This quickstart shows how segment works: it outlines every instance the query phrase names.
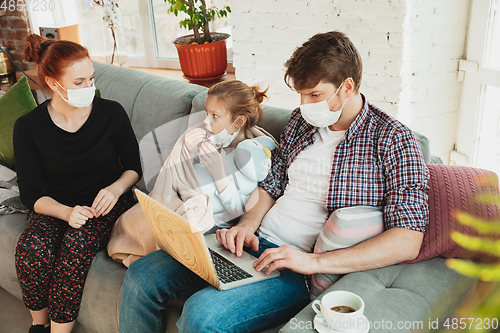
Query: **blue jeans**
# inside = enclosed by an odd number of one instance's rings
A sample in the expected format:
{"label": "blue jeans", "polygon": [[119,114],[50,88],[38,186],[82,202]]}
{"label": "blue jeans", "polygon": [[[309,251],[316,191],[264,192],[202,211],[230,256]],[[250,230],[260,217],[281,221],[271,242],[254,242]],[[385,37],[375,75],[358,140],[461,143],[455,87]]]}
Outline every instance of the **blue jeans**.
{"label": "blue jeans", "polygon": [[[123,287],[120,314],[120,333],[155,332],[164,333],[166,328],[166,313],[170,300],[186,300],[181,316],[177,324],[180,333],[211,332],[256,332],[276,326],[287,321],[309,303],[309,296],[303,275],[284,269],[279,277],[224,291],[219,291],[178,262],[162,250],[158,250],[149,254],[130,265],[125,278]],[[248,248],[244,250],[257,257],[267,248],[277,246],[260,237],[259,251],[255,252]]]}

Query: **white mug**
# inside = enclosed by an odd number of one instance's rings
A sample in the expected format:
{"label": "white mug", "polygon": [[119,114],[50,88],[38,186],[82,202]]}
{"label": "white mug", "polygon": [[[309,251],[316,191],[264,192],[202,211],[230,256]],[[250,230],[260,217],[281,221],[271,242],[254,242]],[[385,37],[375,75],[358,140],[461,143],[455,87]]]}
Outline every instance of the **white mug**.
{"label": "white mug", "polygon": [[[333,291],[323,296],[320,301],[316,300],[312,302],[312,307],[314,311],[322,317],[322,320],[328,327],[340,332],[344,332],[356,329],[363,324],[364,302],[358,295],[347,291]],[[340,306],[344,306],[351,307],[355,311],[347,313],[342,313],[331,309]]]}

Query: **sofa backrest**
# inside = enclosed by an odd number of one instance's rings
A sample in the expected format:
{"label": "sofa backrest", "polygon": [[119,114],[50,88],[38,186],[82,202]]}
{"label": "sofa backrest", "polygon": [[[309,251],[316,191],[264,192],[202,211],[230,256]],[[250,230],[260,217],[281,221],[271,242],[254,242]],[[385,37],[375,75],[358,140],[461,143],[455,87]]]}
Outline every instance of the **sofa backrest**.
{"label": "sofa backrest", "polygon": [[[207,90],[205,87],[160,77],[133,69],[94,62],[95,74],[95,85],[100,91],[102,97],[117,101],[125,108],[131,120],[132,126],[139,141],[146,135],[156,128],[160,126],[190,114],[192,107],[192,101],[195,96]],[[176,126],[177,132],[183,133],[186,128]]]}
{"label": "sofa backrest", "polygon": [[[152,190],[157,175],[163,163],[168,156],[179,136],[189,127],[202,121],[205,117],[204,106],[207,88],[181,81],[160,77],[137,70],[128,68],[93,62],[95,70],[95,85],[100,91],[102,97],[117,101],[124,107],[131,120],[132,125],[140,146],[144,175],[138,186],[146,190]],[[271,134],[279,141],[281,132],[288,121],[292,110],[265,105],[261,121],[259,125]],[[415,133],[424,155],[427,164],[430,160],[429,143],[427,138],[421,134]]]}

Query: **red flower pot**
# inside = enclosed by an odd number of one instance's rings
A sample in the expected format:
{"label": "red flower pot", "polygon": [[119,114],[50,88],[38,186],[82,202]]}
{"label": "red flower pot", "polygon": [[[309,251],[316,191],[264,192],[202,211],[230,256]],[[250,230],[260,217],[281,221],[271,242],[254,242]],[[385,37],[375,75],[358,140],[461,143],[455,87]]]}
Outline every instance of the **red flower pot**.
{"label": "red flower pot", "polygon": [[223,35],[225,39],[218,41],[205,44],[186,44],[188,45],[178,44],[178,41],[194,35],[191,35],[180,37],[173,41],[178,53],[181,69],[185,76],[189,78],[207,78],[220,76],[225,73],[227,65],[227,57],[226,40],[231,35],[224,33],[210,33],[213,35]]}

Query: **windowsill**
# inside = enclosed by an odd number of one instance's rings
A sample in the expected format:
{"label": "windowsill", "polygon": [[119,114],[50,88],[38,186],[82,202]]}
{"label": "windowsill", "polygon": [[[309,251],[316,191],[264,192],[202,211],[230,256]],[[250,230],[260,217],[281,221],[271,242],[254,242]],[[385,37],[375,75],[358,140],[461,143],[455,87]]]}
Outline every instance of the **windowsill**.
{"label": "windowsill", "polygon": [[235,78],[235,73],[227,73],[226,75],[219,79],[207,81],[191,81],[184,77],[181,70],[173,69],[149,68],[135,67],[131,67],[131,68],[151,74],[170,79],[182,81],[200,85],[208,88],[221,81],[234,80]]}
{"label": "windowsill", "polygon": [[[221,78],[212,80],[190,80],[184,77],[182,72],[180,69],[168,68],[154,68],[131,66],[126,62],[123,65],[126,67],[130,68],[144,72],[161,77],[200,85],[208,88],[221,81],[234,80],[235,78],[234,68],[232,62],[228,63],[226,75]],[[98,62],[105,63],[107,58],[93,55],[91,59]]]}

